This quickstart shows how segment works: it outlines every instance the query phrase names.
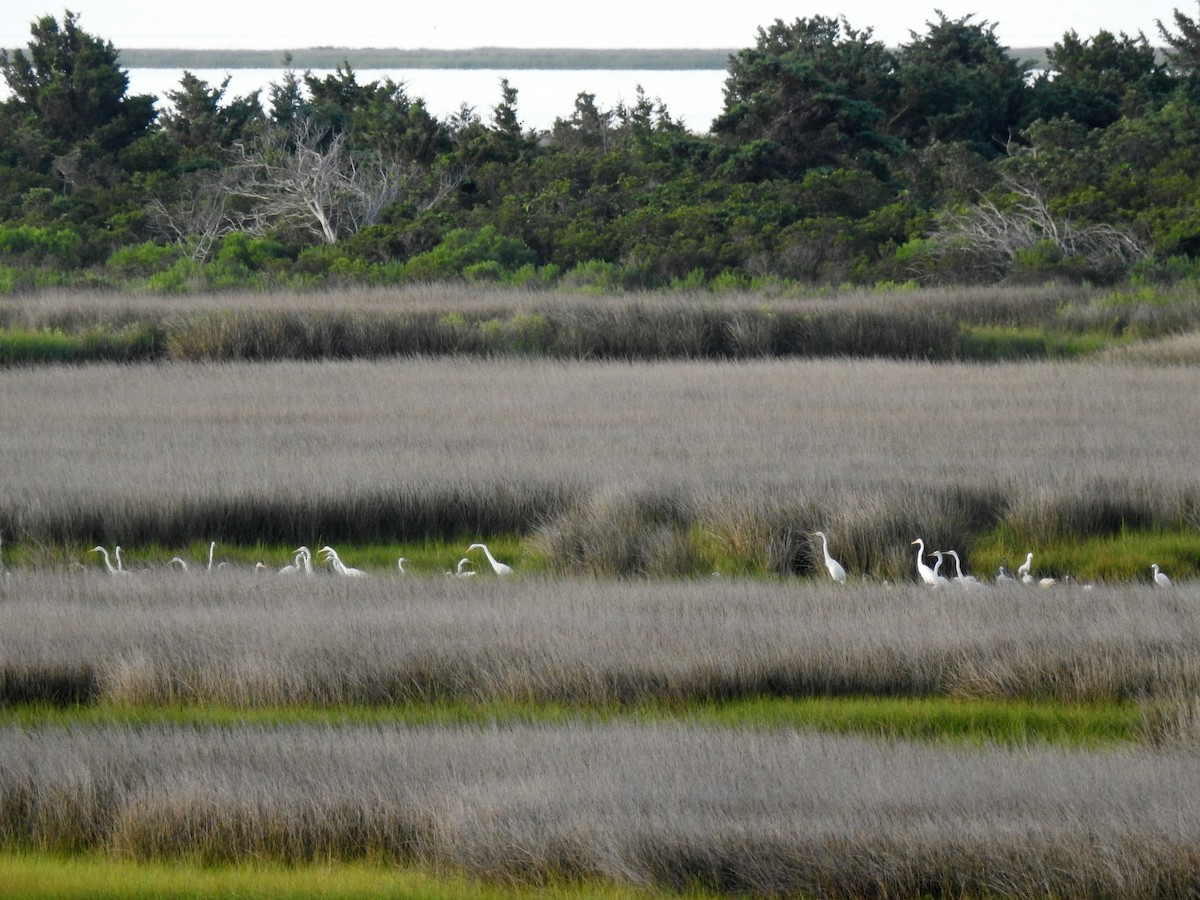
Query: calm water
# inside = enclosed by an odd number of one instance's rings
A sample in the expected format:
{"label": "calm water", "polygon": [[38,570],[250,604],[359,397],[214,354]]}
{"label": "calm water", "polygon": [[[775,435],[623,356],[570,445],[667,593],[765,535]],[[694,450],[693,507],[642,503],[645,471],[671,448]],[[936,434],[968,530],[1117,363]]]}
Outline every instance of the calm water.
{"label": "calm water", "polygon": [[[463,104],[473,107],[479,116],[489,122],[492,109],[500,100],[500,79],[505,76],[518,91],[517,111],[525,129],[549,129],[556,118],[566,118],[573,112],[575,96],[583,91],[595,94],[598,106],[609,110],[619,102],[633,105],[639,84],[651,99],[664,102],[671,117],[695,132],[705,132],[722,109],[724,80],[728,74],[723,70],[572,70],[416,69],[406,70],[364,69],[355,71],[359,84],[387,78],[403,83],[409,96],[422,98],[432,113],[442,119],[458,111]],[[225,99],[261,89],[265,105],[268,85],[282,79],[281,69],[192,69],[193,74],[215,87],[229,74],[231,78]],[[128,70],[131,94],[151,94],[162,99],[167,91],[178,89],[182,69],[132,69]],[[313,70],[313,75],[322,78],[333,71]]]}

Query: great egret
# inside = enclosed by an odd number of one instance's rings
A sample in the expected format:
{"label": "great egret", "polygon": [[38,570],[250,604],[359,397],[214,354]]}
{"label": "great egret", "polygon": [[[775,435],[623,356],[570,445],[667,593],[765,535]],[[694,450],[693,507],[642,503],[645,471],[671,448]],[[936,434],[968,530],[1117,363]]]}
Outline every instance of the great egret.
{"label": "great egret", "polygon": [[940,575],[940,569],[943,563],[943,551],[938,550],[932,552],[937,560],[933,569],[933,574],[938,586],[950,585],[949,579],[944,576]]}
{"label": "great egret", "polygon": [[302,571],[301,558],[302,556],[301,549],[295,552],[293,562],[279,569],[279,574],[291,575],[300,573]]}
{"label": "great egret", "polygon": [[481,549],[485,554],[495,573],[500,576],[512,575],[514,571],[512,567],[495,559],[490,551],[485,544],[480,543],[476,543],[469,546],[466,552],[476,549]]}
{"label": "great egret", "polygon": [[188,567],[186,561],[179,557],[175,556],[169,561],[169,565],[177,565],[183,571],[187,571]]}
{"label": "great egret", "polygon": [[213,567],[213,559],[216,542],[212,541],[209,548],[206,571],[211,571]]}
{"label": "great egret", "polygon": [[824,564],[830,576],[835,582],[842,583],[846,583],[847,579],[847,575],[843,566],[829,554],[828,541],[825,533],[818,531],[813,533],[821,538],[824,558]]}
{"label": "great egret", "polygon": [[[110,560],[109,552],[103,546],[97,546],[88,552],[100,552],[103,556],[104,564],[107,572],[112,575],[125,574],[123,569],[114,566]],[[118,546],[118,562],[120,558],[119,553],[120,549]]]}
{"label": "great egret", "polygon": [[1033,553],[1029,551],[1025,563],[1020,566],[1017,571],[1018,578],[1024,583],[1028,584],[1033,582],[1033,577],[1031,573],[1031,565],[1033,557]]}
{"label": "great egret", "polygon": [[955,550],[948,550],[945,554],[954,558],[956,574],[952,579],[953,582],[966,586],[978,585],[979,581],[973,576],[964,575],[959,556]]}
{"label": "great egret", "polygon": [[1164,573],[1159,570],[1158,564],[1152,564],[1153,578],[1155,584],[1159,587],[1169,587],[1173,585],[1169,577]]}
{"label": "great egret", "polygon": [[329,546],[325,546],[319,552],[325,554],[327,560],[336,573],[343,576],[356,577],[363,577],[367,574],[362,570],[352,567],[348,567],[343,563],[335,550]]}
{"label": "great egret", "polygon": [[1001,565],[998,570],[995,581],[999,585],[1008,585],[1015,584],[1015,580],[1009,573],[1005,566]]}
{"label": "great egret", "polygon": [[301,569],[305,574],[310,576],[314,574],[312,562],[311,552],[308,547],[303,545],[295,551],[299,556],[299,564]]}
{"label": "great egret", "polygon": [[397,562],[398,569],[400,574],[404,575],[408,574],[404,567],[405,562],[410,561],[405,557],[400,557]]}
{"label": "great egret", "polygon": [[933,570],[924,562],[923,558],[924,546],[923,539],[918,538],[911,543],[918,546],[916,561],[917,572],[923,583],[933,587],[937,586],[938,582]]}

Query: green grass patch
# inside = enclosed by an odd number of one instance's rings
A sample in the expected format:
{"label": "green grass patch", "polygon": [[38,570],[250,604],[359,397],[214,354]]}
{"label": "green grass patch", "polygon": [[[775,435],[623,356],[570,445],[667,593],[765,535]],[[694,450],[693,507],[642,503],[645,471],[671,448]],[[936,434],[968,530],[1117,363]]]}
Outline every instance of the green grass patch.
{"label": "green grass patch", "polygon": [[32,329],[13,327],[0,329],[0,365],[97,361],[143,361],[161,356],[162,342],[157,326],[149,324],[134,324],[119,328],[94,327],[80,332],[69,332],[54,328]]}
{"label": "green grass patch", "polygon": [[768,729],[787,728],[954,742],[1011,744],[1044,743],[1077,746],[1105,745],[1139,740],[1143,713],[1134,703],[1072,704],[1043,701],[1015,701],[944,698],[823,697],[791,698],[760,697],[725,702],[641,704],[629,707],[498,701],[485,703],[461,702],[393,706],[240,708],[219,706],[120,706],[104,705],[61,707],[34,705],[0,708],[0,725],[34,728],[50,726],[146,725],[166,724],[190,727],[292,726],[309,725],[411,725],[549,724],[585,721],[691,722],[723,727]]}
{"label": "green grass patch", "polygon": [[66,857],[38,854],[0,853],[0,891],[7,900],[34,898],[65,900],[138,900],[205,897],[272,898],[339,900],[404,897],[419,900],[470,898],[477,900],[557,898],[617,900],[668,895],[630,887],[587,883],[532,887],[506,886],[475,880],[459,874],[367,863],[333,863],[314,865],[201,866],[185,862],[153,863],[110,859],[97,855]]}
{"label": "green grass patch", "polygon": [[964,359],[978,361],[1020,361],[1034,359],[1076,358],[1097,353],[1119,343],[1111,335],[1098,330],[1079,333],[1054,332],[1034,327],[976,325],[964,327],[961,337],[961,354]]}
{"label": "green grass patch", "polygon": [[1200,558],[1200,532],[1189,529],[1136,530],[1122,529],[1115,534],[1086,537],[1064,537],[1034,542],[1022,538],[1002,525],[982,537],[972,548],[971,557],[977,571],[994,573],[999,565],[1006,564],[1014,571],[1025,559],[1028,552],[1034,552],[1034,573],[1040,577],[1048,576],[1062,578],[1069,575],[1081,581],[1130,582],[1151,582],[1151,564],[1155,563],[1175,581],[1197,577],[1197,562]]}

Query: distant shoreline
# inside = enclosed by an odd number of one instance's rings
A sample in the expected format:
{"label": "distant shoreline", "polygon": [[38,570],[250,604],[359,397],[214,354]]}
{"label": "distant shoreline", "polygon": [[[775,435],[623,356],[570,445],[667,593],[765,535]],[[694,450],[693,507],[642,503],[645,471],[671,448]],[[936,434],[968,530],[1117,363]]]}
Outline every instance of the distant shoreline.
{"label": "distant shoreline", "polygon": [[230,49],[133,48],[120,50],[120,63],[127,68],[229,68],[284,68],[286,53],[290,55],[293,69],[332,69],[347,62],[356,69],[402,68],[493,69],[556,69],[671,70],[726,69],[734,50],[721,48],[677,49],[476,48],[459,50],[317,47],[313,48],[252,50]]}

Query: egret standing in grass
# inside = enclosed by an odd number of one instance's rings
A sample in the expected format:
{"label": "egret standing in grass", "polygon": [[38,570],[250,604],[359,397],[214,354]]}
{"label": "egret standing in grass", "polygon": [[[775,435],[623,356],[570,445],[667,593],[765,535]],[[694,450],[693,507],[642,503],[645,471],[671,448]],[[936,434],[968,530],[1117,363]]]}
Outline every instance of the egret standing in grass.
{"label": "egret standing in grass", "polygon": [[326,559],[337,574],[350,577],[364,577],[366,574],[363,570],[347,566],[343,563],[335,550],[329,546],[325,546],[319,552],[326,554]]}
{"label": "egret standing in grass", "polygon": [[932,552],[937,560],[933,569],[933,573],[937,586],[945,586],[950,584],[949,579],[940,574],[940,569],[944,561],[943,556],[943,551],[938,550]]}
{"label": "egret standing in grass", "polygon": [[1033,557],[1033,553],[1029,551],[1025,562],[1017,569],[1017,576],[1023,583],[1028,584],[1032,583],[1034,579],[1031,573],[1031,565]]}
{"label": "egret standing in grass", "polygon": [[495,559],[490,551],[485,544],[480,543],[476,543],[469,546],[466,552],[476,549],[482,549],[496,575],[503,576],[514,574],[514,571],[512,567]]}
{"label": "egret standing in grass", "polygon": [[1153,579],[1156,586],[1161,587],[1169,587],[1173,585],[1170,579],[1165,573],[1161,572],[1157,563],[1151,565],[1153,573]]}
{"label": "egret standing in grass", "polygon": [[409,561],[407,557],[399,557],[397,562],[398,570],[401,575],[407,575],[404,564]]}
{"label": "egret standing in grass", "polygon": [[916,566],[919,577],[924,584],[935,587],[939,584],[933,570],[925,563],[923,558],[924,546],[923,539],[919,538],[912,542],[912,545],[918,546],[916,561]]}
{"label": "egret standing in grass", "polygon": [[836,582],[845,584],[847,580],[847,574],[843,566],[835,559],[831,555],[828,548],[828,541],[824,532],[817,531],[812,534],[821,538],[824,558],[824,565],[831,578]]}
{"label": "egret standing in grass", "polygon": [[[112,575],[124,574],[124,570],[118,566],[114,566],[110,560],[109,552],[102,546],[97,546],[88,552],[100,552],[103,556],[104,564],[107,572]],[[120,562],[119,547],[117,547],[117,555],[118,563]]]}

